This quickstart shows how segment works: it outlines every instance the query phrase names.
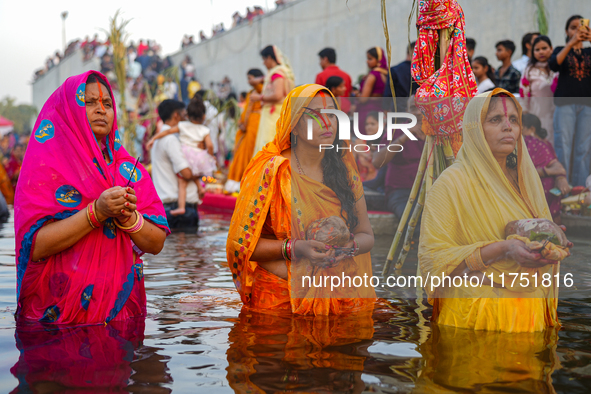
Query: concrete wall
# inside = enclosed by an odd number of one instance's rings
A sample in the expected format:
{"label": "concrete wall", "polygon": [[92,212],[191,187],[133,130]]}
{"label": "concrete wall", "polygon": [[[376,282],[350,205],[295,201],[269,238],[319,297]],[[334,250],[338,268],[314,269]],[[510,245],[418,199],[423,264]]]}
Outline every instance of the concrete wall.
{"label": "concrete wall", "polygon": [[[173,55],[174,64],[179,64],[185,55],[190,55],[196,68],[198,80],[207,88],[210,81],[221,81],[226,74],[232,79],[234,87],[239,91],[248,89],[246,81],[246,70],[255,67],[265,70],[258,52],[268,44],[277,45],[290,60],[296,76],[296,84],[313,83],[319,70],[317,53],[324,47],[331,46],[337,50],[337,64],[351,75],[354,80],[366,72],[365,53],[370,47],[378,45],[385,48],[385,41],[380,14],[380,0],[299,0],[257,19],[250,25],[244,25],[230,30],[205,42],[180,51]],[[503,39],[512,39],[518,47],[513,59],[521,57],[520,43],[522,35],[529,31],[536,31],[536,7],[533,0],[460,0],[466,16],[466,35],[477,40],[476,55],[487,56],[494,67],[500,65],[494,55],[494,44]],[[387,0],[387,11],[392,50],[392,65],[404,60],[406,46],[408,42],[408,19],[413,0]],[[97,66],[93,62],[83,63],[77,53],[52,70],[33,85],[34,103],[40,108],[45,99],[70,75],[80,73]],[[562,45],[564,41],[564,24],[571,14],[591,14],[590,0],[545,0],[550,30],[549,34],[555,45]],[[413,24],[411,28],[411,41],[416,38],[416,29]]]}
{"label": "concrete wall", "polygon": [[[366,72],[365,53],[370,47],[378,45],[386,48],[380,13],[380,0],[300,0],[255,20],[251,25],[240,26],[212,39],[183,50],[174,55],[175,64],[179,64],[185,55],[190,55],[196,67],[198,79],[208,88],[210,81],[220,81],[226,74],[231,78],[236,90],[248,90],[245,73],[249,68],[258,67],[265,70],[258,52],[268,44],[277,45],[290,60],[296,76],[296,84],[313,83],[319,70],[317,53],[324,47],[331,46],[337,50],[337,64],[351,75],[354,80]],[[466,16],[466,35],[477,40],[476,56],[482,55],[487,57],[493,66],[501,65],[494,55],[494,44],[503,39],[512,39],[518,48],[513,59],[521,57],[521,37],[528,32],[537,30],[536,7],[533,0],[460,0]],[[408,19],[413,0],[387,0],[387,10],[392,52],[392,65],[404,60],[406,46],[408,42]],[[590,0],[544,0],[548,11],[549,35],[555,46],[564,44],[564,25],[568,17],[576,13],[591,14]],[[411,28],[411,40],[416,39],[416,29],[413,24]]]}
{"label": "concrete wall", "polygon": [[36,80],[33,84],[33,104],[40,111],[46,101],[50,96],[68,77],[80,74],[93,69],[98,70],[100,66],[99,58],[94,58],[86,62],[83,61],[82,51],[78,50],[67,58],[61,61],[59,65],[51,69],[47,73]]}

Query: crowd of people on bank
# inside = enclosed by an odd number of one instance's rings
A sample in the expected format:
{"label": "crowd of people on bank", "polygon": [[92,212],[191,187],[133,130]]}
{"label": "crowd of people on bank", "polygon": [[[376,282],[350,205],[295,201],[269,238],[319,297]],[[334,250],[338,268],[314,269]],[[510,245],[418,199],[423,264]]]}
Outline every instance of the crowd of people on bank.
{"label": "crowd of people on bank", "polygon": [[[231,29],[240,25],[252,23],[255,18],[265,14],[264,9],[260,6],[255,6],[251,7],[247,7],[243,16],[238,10],[232,16],[232,24],[230,28]],[[211,36],[208,38],[202,29],[199,33],[199,42],[202,42],[217,35],[226,31],[226,28],[223,22],[213,26]],[[192,45],[196,43],[193,35],[185,35],[182,40],[181,47],[184,48]],[[280,8],[291,2],[296,0],[276,0],[275,4],[277,8]]]}
{"label": "crowd of people on bank", "polygon": [[[468,37],[466,41],[467,53],[480,94],[500,87],[519,97],[529,123],[537,126],[529,139],[530,155],[544,157],[539,162],[552,163],[552,169],[540,170],[540,175],[545,178],[546,192],[556,218],[561,210],[556,202],[569,193],[572,186],[584,186],[589,175],[591,136],[585,120],[591,116],[585,98],[589,75],[590,49],[582,46],[583,41],[589,40],[589,33],[580,29],[581,17],[576,15],[568,19],[566,27],[567,45],[554,48],[550,38],[534,32],[525,34],[521,41],[521,57],[514,61],[515,43],[509,39],[496,43],[496,55],[501,64],[495,69],[486,57],[476,56],[476,41]],[[145,87],[149,87],[156,104],[168,99],[181,101],[187,106],[198,91],[208,90],[206,127],[210,128],[215,159],[222,171],[227,166],[226,193],[237,193],[247,163],[272,139],[283,100],[294,85],[295,77],[289,62],[276,47],[270,46],[261,51],[266,73],[256,68],[248,71],[247,78],[253,90],[236,94],[228,77],[203,87],[196,77],[196,70],[190,57],[186,56],[178,67],[178,80],[169,70],[174,66],[169,58],[161,59],[158,45],[151,41],[140,40],[137,46],[128,46],[127,110],[135,116],[145,117],[150,109]],[[410,97],[419,86],[411,79],[411,58],[415,45],[411,43],[404,61],[391,67],[392,85],[388,79],[388,67],[383,49],[379,47],[370,48],[366,54],[369,72],[357,81],[337,66],[337,55],[334,49],[326,48],[318,53],[321,71],[316,78],[316,83],[327,87],[337,99],[342,110],[347,113],[358,112],[363,134],[375,134],[380,128],[380,113],[385,110],[375,97]],[[420,144],[412,144],[386,164],[378,161],[376,152],[355,152],[354,157],[367,192],[370,208],[386,207],[400,217],[411,188],[422,151]],[[96,35],[92,41],[87,37],[81,45],[85,53],[101,56],[101,72],[117,87],[108,42],[100,43]],[[146,164],[151,161],[146,145],[153,134],[154,123],[146,121],[136,131],[137,146],[142,159]],[[249,18],[236,17],[236,25]],[[183,45],[189,45],[190,37],[186,35]],[[402,144],[407,142],[404,135],[398,136]],[[248,10],[247,15],[259,15],[254,11]],[[419,133],[418,137],[422,142],[425,136]]]}
{"label": "crowd of people on bank", "polygon": [[[485,57],[474,57],[476,43],[474,39],[467,38],[467,52],[481,93],[499,87],[520,96],[529,124],[540,122],[537,132],[531,134],[531,156],[538,155],[543,144],[544,167],[551,163],[540,175],[545,177],[546,192],[556,218],[560,212],[559,198],[568,194],[572,186],[584,186],[589,173],[581,167],[588,167],[590,143],[584,141],[588,132],[579,125],[580,131],[573,128],[560,132],[560,149],[555,149],[554,117],[560,116],[561,105],[555,108],[555,101],[572,108],[559,97],[584,97],[584,91],[573,91],[572,78],[590,78],[584,73],[588,48],[578,51],[582,41],[586,38],[585,33],[578,33],[580,16],[569,18],[566,32],[573,31],[575,35],[570,34],[567,47],[573,47],[571,56],[581,56],[583,74],[568,64],[579,61],[575,57],[564,65],[562,74],[552,70],[562,67],[557,59],[562,47],[553,52],[552,44],[548,38],[537,33],[527,33],[522,40],[523,57],[511,64],[511,60],[515,46],[509,39],[497,43],[497,58],[504,63],[495,71]],[[216,162],[222,167],[229,161],[228,174],[224,189],[229,193],[238,192],[241,180],[249,160],[273,138],[275,126],[283,100],[294,85],[294,75],[288,60],[284,58],[278,48],[270,46],[260,52],[268,75],[257,69],[250,69],[247,74],[249,83],[253,89],[236,97],[228,77],[217,83],[211,82],[209,88],[215,99],[226,103],[231,99],[238,99],[242,113],[240,120],[235,116],[228,116],[225,110],[213,110],[209,99],[204,101],[209,108],[205,125],[210,129]],[[384,110],[381,103],[370,98],[389,97],[393,95],[389,81],[386,59],[382,47],[373,47],[366,52],[369,73],[361,79],[358,87],[354,86],[351,77],[336,65],[336,51],[327,47],[318,53],[322,70],[318,75],[315,82],[328,88],[347,114],[358,110],[364,134],[375,134],[380,127],[380,113]],[[413,144],[388,162],[383,162],[375,152],[355,152],[354,156],[367,191],[377,191],[382,197],[368,199],[371,209],[385,206],[400,217],[409,195],[421,155],[422,147],[421,143]],[[130,49],[130,65],[139,62],[142,66],[140,80],[145,78],[155,89],[157,103],[169,99],[183,101],[186,106],[202,87],[195,77],[195,68],[189,56],[184,59],[180,68],[180,87],[176,86],[176,82],[159,74],[162,68],[158,59],[142,53],[137,59],[134,51]],[[406,59],[391,69],[395,97],[408,97],[416,91],[417,83],[411,82],[410,69],[414,42],[409,46]],[[571,146],[575,135],[582,143],[576,145],[574,154],[563,146]],[[571,155],[575,164],[571,179],[567,177]],[[227,124],[229,119],[232,126],[220,132],[219,123]],[[408,141],[405,135],[396,135],[402,145]],[[418,140],[424,141],[424,134],[417,132]],[[577,116],[585,116],[585,105]],[[148,151],[143,147],[144,156],[149,157]],[[537,98],[554,96],[554,100]],[[108,73],[110,69],[106,67],[100,71]],[[145,136],[143,144],[150,139]],[[355,97],[355,102],[346,98]]]}
{"label": "crowd of people on bank", "polygon": [[[107,72],[112,70],[112,55],[113,51],[112,46],[108,37],[102,42],[97,34],[95,34],[92,39],[87,35],[84,40],[76,39],[71,41],[66,48],[63,54],[58,51],[53,55],[48,57],[43,68],[38,69],[34,73],[34,80],[40,77],[53,68],[66,58],[70,56],[79,49],[82,51],[83,60],[87,61],[93,58],[100,58],[101,68]],[[127,49],[128,51],[129,61],[144,55],[155,56],[160,56],[161,50],[161,46],[154,40],[150,40],[140,39],[137,45],[132,41]],[[109,62],[111,64],[109,69]]]}

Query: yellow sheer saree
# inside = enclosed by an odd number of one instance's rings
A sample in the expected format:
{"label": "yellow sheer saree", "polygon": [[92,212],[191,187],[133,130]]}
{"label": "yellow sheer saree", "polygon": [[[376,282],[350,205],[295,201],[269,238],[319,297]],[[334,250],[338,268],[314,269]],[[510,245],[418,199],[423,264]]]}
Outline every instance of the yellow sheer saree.
{"label": "yellow sheer saree", "polygon": [[[272,104],[268,103],[263,103],[254,149],[254,156],[268,143],[273,141],[276,131],[275,127],[281,115],[281,110],[284,100]],[[284,86],[284,92],[289,92],[295,87],[295,79],[293,71],[288,60],[275,45],[273,48],[278,62],[278,65],[269,70],[264,80],[263,91],[263,95],[273,94],[273,87],[272,83],[275,77],[279,76]]]}
{"label": "yellow sheer saree", "polygon": [[[502,93],[508,94],[515,103],[521,120],[521,107],[512,95],[500,88],[472,99],[465,113],[463,135],[464,142],[453,165],[442,173],[427,195],[422,222],[419,249],[419,265],[423,277],[448,275],[461,263],[479,248],[505,239],[504,228],[509,221],[527,218],[551,218],[541,183],[521,135],[517,142],[519,193],[508,181],[494,157],[485,139],[482,123],[487,113],[492,96]],[[523,268],[513,260],[502,260],[489,266],[485,273],[486,277],[493,274],[495,282],[500,283],[499,275],[505,275],[505,288],[479,287],[450,287],[433,289],[429,286],[425,286],[430,302],[434,305],[433,320],[440,324],[473,329],[513,332],[542,331],[546,326],[556,326],[557,290],[554,283],[549,287],[538,286],[534,288],[532,279],[528,287],[514,286],[510,289],[507,283],[511,273],[526,273],[531,280],[533,274],[537,273],[540,279],[544,273],[557,274],[560,265],[550,265],[537,269]]]}

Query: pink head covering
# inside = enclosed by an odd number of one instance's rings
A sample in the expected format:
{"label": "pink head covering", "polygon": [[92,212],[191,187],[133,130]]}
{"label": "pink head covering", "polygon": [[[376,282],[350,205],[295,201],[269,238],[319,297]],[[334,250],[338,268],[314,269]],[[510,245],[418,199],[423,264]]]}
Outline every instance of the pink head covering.
{"label": "pink head covering", "polygon": [[86,82],[91,73],[108,80],[96,70],[68,78],[47,100],[35,124],[22,167],[15,197],[15,215],[18,318],[53,323],[101,323],[145,314],[145,293],[143,283],[143,266],[129,235],[118,230],[110,218],[101,228],[93,230],[70,248],[39,262],[30,261],[37,231],[48,222],[65,219],[84,209],[105,190],[115,186],[125,187],[130,179],[138,199],[137,207],[146,219],[170,233],[163,207],[148,173],[140,163],[132,174],[136,160],[122,147],[115,116],[113,127],[103,143],[111,161],[108,165],[87,118],[84,98]]}
{"label": "pink head covering", "polygon": [[372,69],[372,71],[376,71],[382,74],[387,75],[388,75],[388,64],[386,56],[384,50],[380,47],[375,47],[377,54],[378,58],[377,56],[378,65]]}

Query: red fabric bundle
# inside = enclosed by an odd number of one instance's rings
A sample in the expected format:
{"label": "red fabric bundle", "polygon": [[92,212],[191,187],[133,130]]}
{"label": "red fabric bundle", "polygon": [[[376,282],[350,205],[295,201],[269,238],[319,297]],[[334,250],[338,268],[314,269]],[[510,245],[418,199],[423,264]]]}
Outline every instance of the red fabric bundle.
{"label": "red fabric bundle", "polygon": [[[430,134],[441,135],[449,135],[461,132],[463,115],[469,101],[477,92],[476,81],[469,62],[466,48],[464,12],[456,0],[424,0],[419,2],[419,17],[417,23],[419,30],[419,36],[414,50],[412,66],[412,77],[421,85],[416,94],[416,103],[426,118],[432,129]],[[439,69],[435,70],[435,56],[439,43],[439,30],[446,29],[453,27],[448,49]]]}

